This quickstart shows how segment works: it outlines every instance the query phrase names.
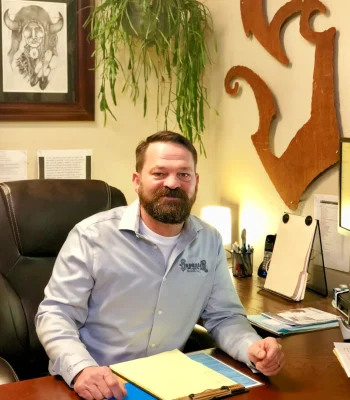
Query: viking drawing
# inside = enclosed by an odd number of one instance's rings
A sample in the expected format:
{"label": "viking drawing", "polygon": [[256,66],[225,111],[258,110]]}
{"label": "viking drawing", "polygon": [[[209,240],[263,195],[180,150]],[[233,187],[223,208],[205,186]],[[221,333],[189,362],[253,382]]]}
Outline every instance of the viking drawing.
{"label": "viking drawing", "polygon": [[28,79],[32,87],[38,85],[43,91],[47,87],[53,72],[58,66],[57,40],[57,34],[63,27],[63,17],[60,12],[58,22],[53,23],[49,15],[46,10],[38,6],[32,5],[21,8],[12,20],[9,14],[9,9],[4,12],[4,24],[12,31],[11,46],[8,56],[12,69],[17,69],[24,77]]}

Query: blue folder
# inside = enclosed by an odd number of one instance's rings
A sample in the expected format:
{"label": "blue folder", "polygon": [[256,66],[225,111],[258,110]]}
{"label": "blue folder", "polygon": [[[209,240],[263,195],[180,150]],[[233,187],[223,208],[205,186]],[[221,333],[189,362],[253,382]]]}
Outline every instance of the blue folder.
{"label": "blue folder", "polygon": [[158,399],[154,397],[148,393],[144,391],[138,387],[129,382],[128,382],[124,384],[128,395],[122,400],[156,400]]}

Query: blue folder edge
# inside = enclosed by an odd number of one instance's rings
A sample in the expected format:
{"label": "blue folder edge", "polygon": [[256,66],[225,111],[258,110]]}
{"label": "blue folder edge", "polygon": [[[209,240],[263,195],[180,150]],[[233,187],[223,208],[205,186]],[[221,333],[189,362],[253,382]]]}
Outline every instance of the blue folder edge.
{"label": "blue folder edge", "polygon": [[127,392],[127,396],[122,400],[154,400],[158,399],[154,397],[148,393],[136,386],[129,382],[125,383],[125,388]]}
{"label": "blue folder edge", "polygon": [[211,356],[203,352],[196,352],[194,353],[186,354],[189,358],[202,364],[225,376],[230,379],[245,386],[246,388],[250,388],[256,386],[262,385],[262,383],[256,380],[251,378],[247,375],[244,374]]}
{"label": "blue folder edge", "polygon": [[[186,354],[189,358],[206,366],[218,372],[232,380],[243,385],[248,388],[249,388],[263,384],[246,375],[203,352],[196,352],[194,353]],[[123,400],[157,400],[157,398],[153,396],[131,383],[128,382],[124,384],[128,394]]]}

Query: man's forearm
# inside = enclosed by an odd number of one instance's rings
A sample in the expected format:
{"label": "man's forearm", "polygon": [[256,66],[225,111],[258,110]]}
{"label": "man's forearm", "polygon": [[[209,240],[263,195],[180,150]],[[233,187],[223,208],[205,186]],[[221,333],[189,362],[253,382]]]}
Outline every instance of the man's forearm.
{"label": "man's forearm", "polygon": [[219,324],[210,332],[213,337],[220,348],[235,359],[250,365],[250,361],[248,355],[248,349],[250,345],[262,339],[255,331],[243,315],[237,315],[233,318],[229,318],[223,321]]}
{"label": "man's forearm", "polygon": [[80,341],[78,331],[73,321],[70,321],[61,315],[55,313],[45,312],[39,312],[36,318],[36,324],[38,337],[51,361],[51,368],[50,372],[54,375],[61,375],[68,385],[71,385],[73,379],[80,371],[89,366],[96,366],[98,365],[86,349],[84,344]]}

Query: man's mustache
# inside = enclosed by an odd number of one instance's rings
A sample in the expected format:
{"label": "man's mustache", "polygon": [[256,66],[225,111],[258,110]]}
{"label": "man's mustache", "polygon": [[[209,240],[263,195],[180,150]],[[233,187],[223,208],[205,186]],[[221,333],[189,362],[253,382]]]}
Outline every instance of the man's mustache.
{"label": "man's mustache", "polygon": [[165,197],[180,198],[178,199],[188,200],[188,196],[187,195],[182,189],[178,188],[172,189],[164,187],[165,188],[161,188],[155,193],[155,197],[158,199]]}

